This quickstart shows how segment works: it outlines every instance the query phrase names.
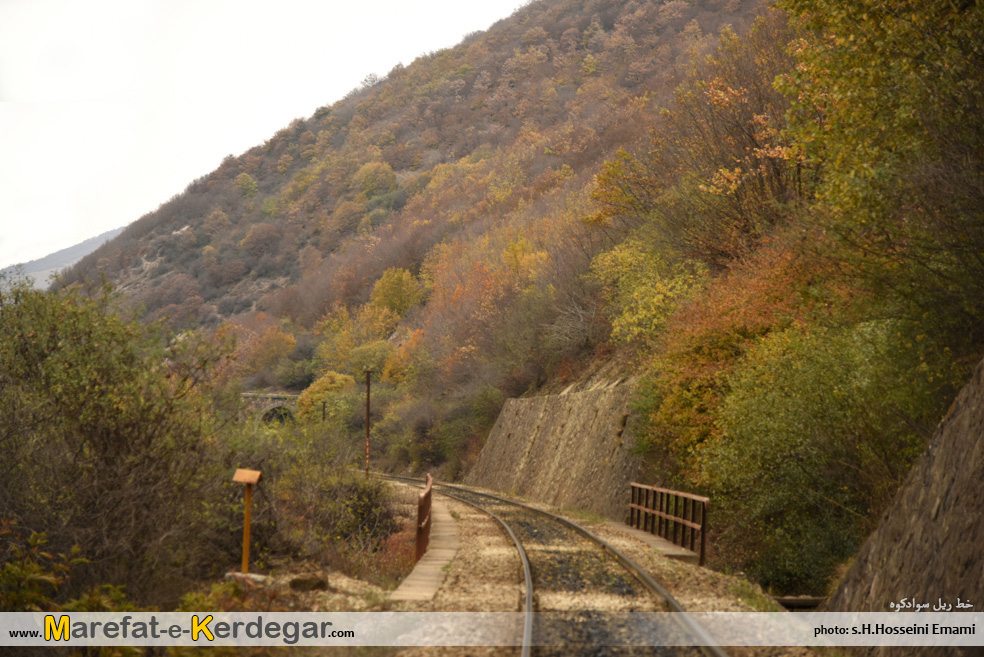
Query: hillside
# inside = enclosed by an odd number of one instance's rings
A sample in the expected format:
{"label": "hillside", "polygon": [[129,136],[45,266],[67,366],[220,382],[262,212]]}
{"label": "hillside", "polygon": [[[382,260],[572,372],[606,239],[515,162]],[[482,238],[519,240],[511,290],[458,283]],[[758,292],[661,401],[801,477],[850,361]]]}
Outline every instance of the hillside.
{"label": "hillside", "polygon": [[438,468],[443,477],[457,478],[472,467],[506,399],[565,388],[616,357],[636,379],[627,430],[653,482],[699,492],[715,500],[715,564],[745,571],[776,592],[820,593],[871,532],[984,348],[984,119],[978,109],[984,102],[984,1],[938,5],[927,0],[781,0],[777,8],[736,0],[585,2],[540,0],[459,45],[390,71],[199,179],[66,273],[61,289],[106,275],[144,321],[160,319],[181,336],[235,337],[235,359],[201,367],[228,396],[242,389],[280,387],[298,391],[299,424],[355,449],[366,432],[361,381],[373,373],[372,448],[376,465],[394,470]]}
{"label": "hillside", "polygon": [[438,279],[447,260],[434,246],[472,243],[475,235],[489,235],[489,249],[520,248],[517,230],[524,233],[531,259],[546,249],[554,262],[574,257],[570,265],[582,272],[585,255],[561,254],[559,242],[581,239],[577,223],[584,211],[583,189],[613,150],[640,138],[695,52],[714,47],[719,28],[743,23],[754,3],[718,2],[544,2],[532,3],[483,34],[473,35],[456,48],[433,53],[366,85],[335,104],[296,121],[266,142],[239,156],[228,158],[217,170],[191,183],[186,192],[129,226],[121,236],[78,265],[66,278],[66,284],[105,273],[150,315],[192,316],[192,325],[214,324],[257,309],[312,327],[334,304],[365,303],[372,285],[387,268],[400,267]]}
{"label": "hillside", "polygon": [[593,179],[618,149],[643,142],[680,81],[721,44],[719,34],[730,27],[740,32],[753,19],[758,1],[651,2],[533,2],[485,32],[469,36],[460,46],[423,56],[281,130],[266,143],[229,159],[67,272],[62,286],[106,276],[147,321],[165,317],[173,328],[231,329],[238,336],[237,361],[225,375],[246,388],[283,387],[301,391],[325,370],[359,378],[366,367],[381,373],[382,383],[401,389],[385,412],[396,462],[449,462],[452,474],[471,460],[504,400],[553,380],[563,382],[598,353],[610,353],[601,281],[588,274],[592,258],[621,240],[624,232],[595,228],[583,220],[597,210],[590,196]]}

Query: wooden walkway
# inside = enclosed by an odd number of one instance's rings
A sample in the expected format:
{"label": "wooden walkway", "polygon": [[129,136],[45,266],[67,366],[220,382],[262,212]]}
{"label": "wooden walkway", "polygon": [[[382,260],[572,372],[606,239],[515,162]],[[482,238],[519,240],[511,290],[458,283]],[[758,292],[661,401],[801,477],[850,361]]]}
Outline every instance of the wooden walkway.
{"label": "wooden walkway", "polygon": [[663,556],[695,565],[699,565],[699,554],[677,545],[661,537],[619,522],[609,521],[606,525],[635,538],[643,542]]}
{"label": "wooden walkway", "polygon": [[447,568],[457,552],[459,545],[458,525],[444,503],[435,495],[432,501],[431,514],[431,531],[428,549],[411,573],[390,596],[391,601],[427,601],[432,599],[444,581],[447,575]]}

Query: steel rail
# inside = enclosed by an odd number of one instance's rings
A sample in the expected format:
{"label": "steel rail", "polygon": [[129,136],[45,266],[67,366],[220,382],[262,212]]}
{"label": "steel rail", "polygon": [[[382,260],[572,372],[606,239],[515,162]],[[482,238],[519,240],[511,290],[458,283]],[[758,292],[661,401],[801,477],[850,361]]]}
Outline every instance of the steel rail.
{"label": "steel rail", "polygon": [[592,541],[611,554],[621,565],[632,573],[652,592],[663,598],[673,611],[678,613],[672,616],[701,641],[701,645],[697,646],[709,657],[729,657],[728,653],[724,651],[696,621],[689,616],[679,602],[647,572],[632,560],[612,545],[583,527],[559,515],[519,502],[488,493],[477,491],[459,486],[434,483],[444,488],[455,489],[496,500],[503,503],[521,507],[557,521]]}
{"label": "steel rail", "polygon": [[[628,570],[649,590],[665,600],[667,604],[675,613],[672,617],[693,635],[700,639],[701,644],[697,646],[707,657],[729,657],[728,653],[721,648],[710,636],[705,629],[689,616],[679,602],[647,572],[631,559],[609,543],[583,527],[559,515],[510,499],[460,486],[435,482],[434,487],[457,490],[470,494],[488,498],[506,504],[526,509],[554,520],[580,534],[613,556],[618,563]],[[443,491],[435,491],[479,509],[496,518],[509,534],[523,555],[524,569],[528,567],[524,551],[511,529],[503,521],[491,511]],[[394,475],[380,475],[382,477],[418,483],[422,480]],[[532,583],[527,579],[528,595],[532,592]]]}

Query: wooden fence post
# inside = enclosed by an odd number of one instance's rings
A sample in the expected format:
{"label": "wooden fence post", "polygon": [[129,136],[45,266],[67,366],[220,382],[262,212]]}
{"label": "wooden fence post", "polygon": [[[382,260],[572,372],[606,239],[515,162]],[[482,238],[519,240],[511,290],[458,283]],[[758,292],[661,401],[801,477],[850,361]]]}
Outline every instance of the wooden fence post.
{"label": "wooden fence post", "polygon": [[431,511],[433,478],[429,472],[426,476],[426,484],[424,490],[418,495],[418,501],[417,522],[415,544],[415,562],[419,561],[427,550],[429,543],[429,537],[431,525]]}

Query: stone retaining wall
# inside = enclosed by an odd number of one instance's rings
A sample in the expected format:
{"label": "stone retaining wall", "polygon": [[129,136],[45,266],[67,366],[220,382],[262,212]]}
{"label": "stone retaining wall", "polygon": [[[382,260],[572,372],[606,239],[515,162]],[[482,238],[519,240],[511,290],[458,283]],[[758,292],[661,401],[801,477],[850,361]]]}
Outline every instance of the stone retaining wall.
{"label": "stone retaining wall", "polygon": [[[974,603],[971,611],[984,612],[984,367],[984,362],[977,367],[972,379],[960,393],[936,431],[927,450],[915,465],[876,529],[863,545],[853,565],[828,603],[827,611],[892,611],[889,604],[906,598],[934,606],[942,600],[956,608],[957,600]],[[860,648],[857,653],[880,657],[911,655],[927,657],[981,654],[978,648],[923,648]]]}
{"label": "stone retaining wall", "polygon": [[638,459],[631,454],[634,439],[627,427],[633,385],[608,383],[586,391],[508,400],[502,410],[479,457],[465,479],[466,483],[509,492],[555,506],[588,509],[618,520],[626,518],[630,484],[638,469]]}

